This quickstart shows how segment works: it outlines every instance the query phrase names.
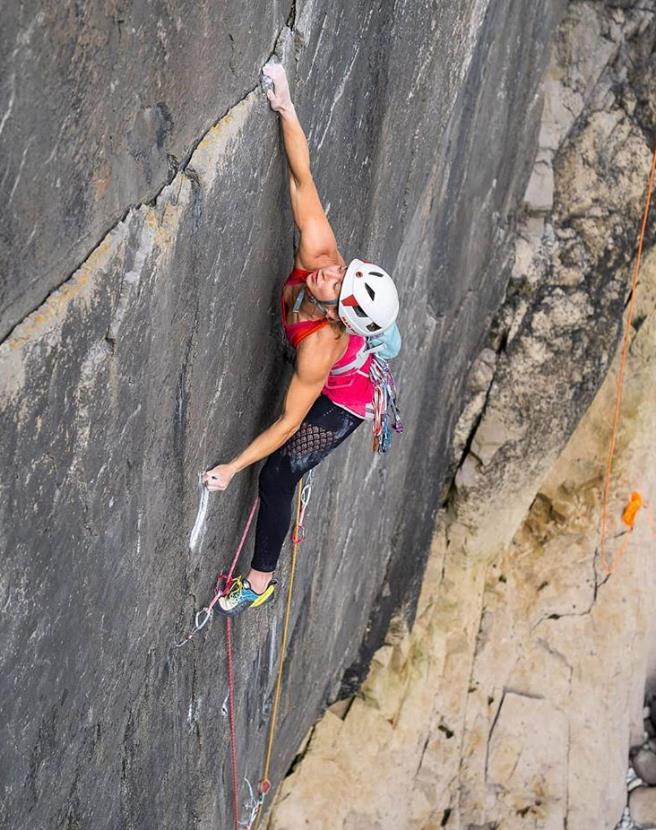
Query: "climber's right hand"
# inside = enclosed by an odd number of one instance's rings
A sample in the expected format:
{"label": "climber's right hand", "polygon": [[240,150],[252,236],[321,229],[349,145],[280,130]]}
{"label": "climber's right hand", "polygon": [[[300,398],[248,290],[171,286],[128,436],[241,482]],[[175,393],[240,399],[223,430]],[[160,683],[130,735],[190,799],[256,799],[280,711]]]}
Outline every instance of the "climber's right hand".
{"label": "climber's right hand", "polygon": [[226,490],[236,472],[229,463],[223,465],[219,465],[205,472],[202,477],[203,483],[209,491],[221,491]]}
{"label": "climber's right hand", "polygon": [[273,88],[268,89],[266,93],[268,99],[272,110],[282,113],[295,111],[291,100],[288,82],[284,67],[279,63],[270,62],[265,64],[262,70],[262,74],[273,82]]}

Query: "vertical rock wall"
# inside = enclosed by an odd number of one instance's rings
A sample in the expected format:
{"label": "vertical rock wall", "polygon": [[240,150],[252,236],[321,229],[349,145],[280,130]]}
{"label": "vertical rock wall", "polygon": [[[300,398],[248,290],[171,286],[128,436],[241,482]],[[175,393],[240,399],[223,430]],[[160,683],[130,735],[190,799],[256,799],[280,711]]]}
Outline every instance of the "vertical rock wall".
{"label": "vertical rock wall", "polygon": [[[518,0],[458,3],[323,3],[170,6],[146,1],[134,5],[24,4],[10,8],[2,32],[2,116],[3,281],[0,371],[2,409],[0,503],[4,564],[0,586],[4,612],[0,705],[4,825],[17,827],[227,827],[230,822],[223,628],[215,625],[184,650],[173,650],[231,553],[254,492],[256,470],[247,471],[223,496],[212,496],[203,543],[192,553],[186,548],[198,500],[197,473],[238,450],[276,416],[287,372],[275,319],[279,286],[292,260],[292,234],[278,126],[257,86],[258,69],[275,48],[289,69],[301,118],[308,131],[317,182],[344,253],[381,260],[396,275],[405,306],[400,321],[406,345],[398,366],[407,432],[390,459],[371,459],[366,435],[357,435],[321,469],[300,568],[273,777],[278,783],[309,726],[342,685],[357,685],[396,608],[412,618],[440,491],[449,473],[451,437],[465,400],[464,379],[504,294],[509,275],[507,243],[515,210],[528,178],[541,105],[537,89],[561,5],[554,1],[531,9]],[[236,626],[239,771],[254,781],[259,776],[278,646],[282,603]]]}
{"label": "vertical rock wall", "polygon": [[71,276],[108,230],[134,206],[151,201],[186,162],[194,146],[211,125],[254,88],[256,78],[290,12],[290,4],[257,2],[246,5],[186,2],[171,4],[157,0],[81,4],[67,0],[59,3],[11,3],[6,6],[0,38],[0,153],[4,166],[0,187],[0,202],[4,205],[0,247],[0,338],[4,336]]}
{"label": "vertical rock wall", "polygon": [[[599,557],[597,533],[617,374],[617,358],[598,394],[596,388],[616,349],[655,135],[647,114],[654,107],[653,62],[656,23],[653,8],[571,2],[558,33],[545,81],[545,104],[535,166],[527,188],[507,298],[469,379],[470,398],[456,431],[454,446],[463,453],[453,490],[438,523],[414,626],[409,634],[401,617],[391,628],[359,695],[328,712],[313,731],[294,770],[282,787],[269,827],[290,830],[303,820],[329,828],[361,827],[478,830],[540,828],[613,829],[625,806],[628,747],[642,740],[642,701],[646,678],[654,672],[654,535],[645,513],[630,536],[619,518],[633,488],[649,497],[654,490],[656,258],[652,249],[643,263],[626,376],[621,426],[613,471],[607,556],[620,567],[608,576]],[[653,209],[646,246],[653,246]]]}

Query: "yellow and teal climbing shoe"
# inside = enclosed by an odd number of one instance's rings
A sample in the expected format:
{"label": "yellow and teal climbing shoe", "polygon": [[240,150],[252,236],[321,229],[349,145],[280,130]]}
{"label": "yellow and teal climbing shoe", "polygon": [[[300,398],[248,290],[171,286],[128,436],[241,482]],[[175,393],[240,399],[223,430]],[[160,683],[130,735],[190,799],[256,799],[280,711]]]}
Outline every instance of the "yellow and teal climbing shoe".
{"label": "yellow and teal climbing shoe", "polygon": [[227,594],[219,598],[214,608],[217,613],[227,616],[235,616],[250,608],[261,607],[274,599],[277,581],[273,578],[263,592],[259,594],[253,590],[247,578],[237,576]]}

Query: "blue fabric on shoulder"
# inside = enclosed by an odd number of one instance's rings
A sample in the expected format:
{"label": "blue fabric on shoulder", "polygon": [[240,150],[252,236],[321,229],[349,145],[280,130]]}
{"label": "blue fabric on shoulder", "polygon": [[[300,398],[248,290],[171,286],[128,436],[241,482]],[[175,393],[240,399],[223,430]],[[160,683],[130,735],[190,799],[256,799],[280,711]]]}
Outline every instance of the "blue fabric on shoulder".
{"label": "blue fabric on shoulder", "polygon": [[398,327],[395,322],[391,328],[384,332],[383,334],[367,338],[367,346],[369,351],[374,353],[386,360],[394,358],[399,354],[402,344],[402,338]]}

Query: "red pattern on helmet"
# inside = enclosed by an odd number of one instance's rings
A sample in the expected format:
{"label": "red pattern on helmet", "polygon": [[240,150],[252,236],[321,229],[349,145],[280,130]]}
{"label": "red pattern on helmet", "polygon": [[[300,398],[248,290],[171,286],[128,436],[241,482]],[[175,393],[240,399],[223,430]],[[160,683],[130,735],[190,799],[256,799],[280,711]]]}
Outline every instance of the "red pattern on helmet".
{"label": "red pattern on helmet", "polygon": [[341,300],[341,302],[344,306],[351,307],[355,307],[359,305],[357,300],[354,295],[349,295],[349,296]]}

